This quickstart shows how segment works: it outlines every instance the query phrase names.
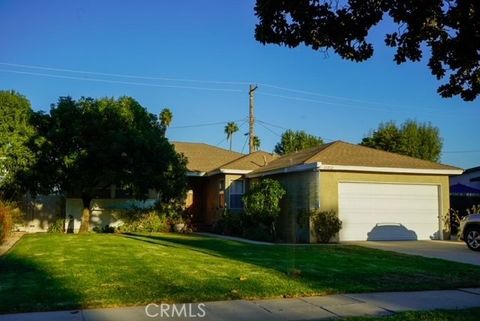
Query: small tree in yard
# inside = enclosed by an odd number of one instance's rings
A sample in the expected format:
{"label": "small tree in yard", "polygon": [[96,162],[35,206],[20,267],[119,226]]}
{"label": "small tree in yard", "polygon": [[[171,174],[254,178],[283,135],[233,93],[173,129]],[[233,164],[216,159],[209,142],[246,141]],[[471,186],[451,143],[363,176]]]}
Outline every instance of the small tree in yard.
{"label": "small tree in yard", "polygon": [[273,236],[275,236],[275,221],[279,214],[281,209],[280,206],[280,202],[282,198],[286,193],[286,192],[278,181],[271,179],[265,179],[253,184],[243,198],[245,213],[249,219],[253,222],[264,224],[270,228]]}
{"label": "small tree in yard", "polygon": [[324,243],[328,243],[332,237],[339,232],[342,226],[342,222],[339,219],[335,212],[336,211],[317,211],[312,214],[312,221],[315,233],[319,242]]}
{"label": "small tree in yard", "polygon": [[172,144],[165,138],[163,129],[156,116],[150,113],[131,97],[124,97],[117,99],[106,98],[102,99],[82,98],[76,101],[69,97],[61,97],[57,104],[53,105],[49,114],[38,113],[34,119],[36,129],[43,142],[35,151],[39,157],[34,166],[30,167],[22,185],[27,186],[31,192],[59,192],[81,198],[83,203],[82,221],[80,231],[85,232],[89,230],[92,200],[100,189],[108,189],[112,185],[127,189],[135,199],[145,199],[150,188],[159,191],[161,202],[167,202],[182,198],[186,189],[186,161],[184,157],[176,153]]}

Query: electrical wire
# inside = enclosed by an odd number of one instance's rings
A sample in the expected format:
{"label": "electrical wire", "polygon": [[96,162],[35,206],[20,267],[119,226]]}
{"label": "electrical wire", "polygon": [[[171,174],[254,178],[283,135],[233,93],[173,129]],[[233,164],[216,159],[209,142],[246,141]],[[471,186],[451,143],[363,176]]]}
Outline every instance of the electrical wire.
{"label": "electrical wire", "polygon": [[211,91],[234,92],[244,92],[238,89],[220,88],[198,87],[192,86],[170,85],[166,85],[150,83],[112,80],[93,78],[85,78],[72,76],[58,75],[51,74],[21,71],[10,70],[4,69],[0,69],[0,72],[4,72],[30,75],[46,77],[64,79],[78,80],[98,82],[118,84],[134,85],[141,86],[157,87],[168,88],[187,89],[202,90]]}
{"label": "electrical wire", "polygon": [[192,79],[179,78],[163,77],[143,76],[127,74],[110,73],[89,71],[69,69],[48,67],[43,66],[20,64],[8,63],[4,62],[0,62],[0,64],[5,66],[26,68],[52,71],[74,73],[87,74],[92,75],[105,76],[137,79],[169,81],[184,82],[204,83],[213,84],[236,85],[246,85],[250,84],[249,82],[229,81],[206,80]]}
{"label": "electrical wire", "polygon": [[[230,121],[224,121],[222,122],[217,122],[198,124],[187,125],[175,126],[169,127],[169,129],[178,129],[189,128],[204,127],[221,125],[225,125]],[[239,122],[245,120],[245,117],[244,119],[234,120],[234,122]]]}

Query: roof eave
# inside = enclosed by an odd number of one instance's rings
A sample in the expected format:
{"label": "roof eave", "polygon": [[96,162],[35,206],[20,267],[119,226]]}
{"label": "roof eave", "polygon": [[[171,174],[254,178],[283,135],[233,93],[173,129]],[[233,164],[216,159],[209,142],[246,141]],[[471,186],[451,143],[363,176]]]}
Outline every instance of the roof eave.
{"label": "roof eave", "polygon": [[254,170],[246,170],[232,169],[228,169],[220,168],[207,173],[206,176],[210,176],[218,174],[224,174],[241,175],[245,175],[250,173]]}
{"label": "roof eave", "polygon": [[187,171],[186,176],[189,177],[198,177],[205,176],[206,174],[206,172],[194,171]]}
{"label": "roof eave", "polygon": [[332,165],[322,164],[319,169],[323,171],[344,171],[367,172],[373,172],[394,173],[417,174],[443,175],[459,175],[463,173],[463,169],[431,169],[409,168],[381,167],[358,166],[338,165]]}
{"label": "roof eave", "polygon": [[311,171],[315,171],[319,169],[321,165],[320,161],[314,163],[303,164],[287,167],[285,167],[268,171],[260,172],[257,173],[253,172],[247,175],[248,178],[251,178],[267,176],[278,174],[282,174],[296,172]]}

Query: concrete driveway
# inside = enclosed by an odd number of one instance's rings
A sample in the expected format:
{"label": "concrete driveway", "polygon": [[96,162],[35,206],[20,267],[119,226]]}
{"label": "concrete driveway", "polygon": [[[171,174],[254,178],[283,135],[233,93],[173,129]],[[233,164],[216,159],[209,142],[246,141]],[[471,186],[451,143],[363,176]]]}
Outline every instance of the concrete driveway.
{"label": "concrete driveway", "polygon": [[377,249],[427,257],[432,258],[438,258],[458,262],[472,264],[480,266],[480,252],[470,251],[463,242],[447,241],[359,241],[357,242],[343,242],[346,244],[352,244]]}

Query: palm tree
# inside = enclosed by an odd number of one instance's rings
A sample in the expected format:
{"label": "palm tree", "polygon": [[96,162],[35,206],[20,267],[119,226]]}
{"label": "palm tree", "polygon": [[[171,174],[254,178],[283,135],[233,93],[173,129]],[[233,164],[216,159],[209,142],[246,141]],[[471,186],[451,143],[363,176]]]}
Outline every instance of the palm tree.
{"label": "palm tree", "polygon": [[233,134],[239,130],[239,128],[235,122],[229,122],[225,127],[224,132],[225,132],[227,136],[227,140],[230,140],[230,150],[232,150],[232,148]]}
{"label": "palm tree", "polygon": [[258,136],[254,136],[253,139],[253,149],[254,151],[258,151],[260,147],[261,143],[261,142]]}
{"label": "palm tree", "polygon": [[169,108],[164,108],[160,113],[159,115],[160,125],[162,129],[163,134],[165,137],[166,130],[170,125],[173,119],[173,114]]}

